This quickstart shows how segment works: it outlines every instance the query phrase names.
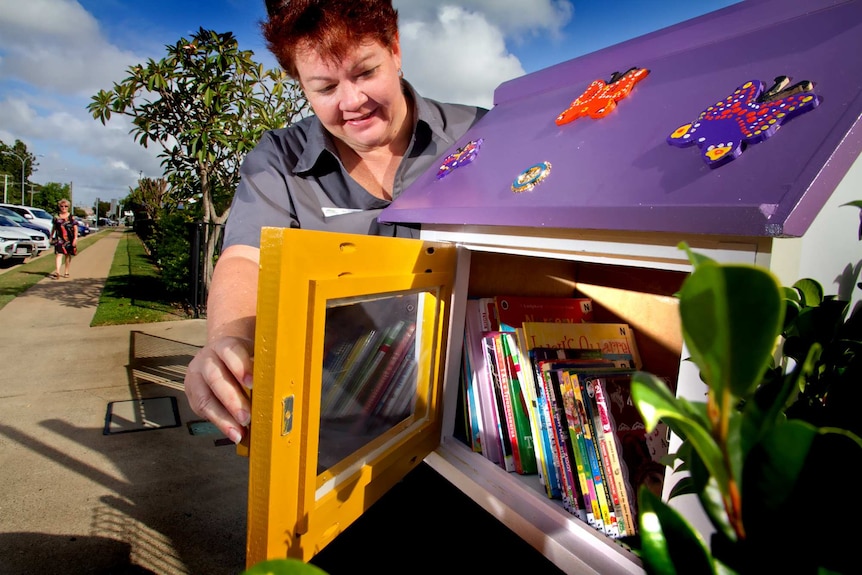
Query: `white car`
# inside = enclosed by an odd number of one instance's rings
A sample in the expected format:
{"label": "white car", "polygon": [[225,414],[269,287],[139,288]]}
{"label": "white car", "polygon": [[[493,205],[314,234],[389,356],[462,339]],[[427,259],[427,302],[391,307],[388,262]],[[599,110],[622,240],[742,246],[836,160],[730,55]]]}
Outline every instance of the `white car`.
{"label": "white car", "polygon": [[30,221],[44,227],[46,227],[50,230],[53,226],[53,216],[46,211],[40,208],[4,203],[0,203],[0,206],[8,208],[20,214]]}
{"label": "white car", "polygon": [[36,224],[31,223],[31,221],[19,216],[20,222],[14,216],[10,216],[4,213],[0,213],[0,226],[7,227],[15,227],[28,234],[36,247],[36,251],[33,255],[37,255],[42,252],[48,250],[51,246],[49,239],[50,233],[45,232]]}
{"label": "white car", "polygon": [[[30,235],[23,228],[19,227],[0,226],[0,260],[23,260],[37,253],[37,249]],[[40,233],[34,231],[33,233]]]}

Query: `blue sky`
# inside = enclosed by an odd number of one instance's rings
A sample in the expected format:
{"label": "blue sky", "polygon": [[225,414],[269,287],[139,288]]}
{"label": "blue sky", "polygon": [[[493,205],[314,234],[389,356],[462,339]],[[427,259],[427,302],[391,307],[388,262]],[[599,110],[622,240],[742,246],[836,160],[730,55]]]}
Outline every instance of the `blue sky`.
{"label": "blue sky", "polygon": [[[162,175],[155,149],[144,149],[130,138],[127,120],[115,117],[105,126],[91,118],[85,108],[94,93],[124,79],[126,68],[150,58],[164,58],[166,45],[195,33],[200,27],[236,34],[241,48],[255,51],[255,59],[269,67],[277,66],[261,41],[257,25],[265,15],[263,0],[151,0],[143,3],[114,0],[0,0],[0,140],[11,146],[19,138],[39,157],[32,182],[72,182],[74,204],[92,206],[97,198],[106,201],[125,197],[140,175],[155,177]],[[393,0],[400,16],[404,75],[424,95],[441,100],[491,106],[494,87],[505,81],[735,3],[738,0],[605,0]]]}

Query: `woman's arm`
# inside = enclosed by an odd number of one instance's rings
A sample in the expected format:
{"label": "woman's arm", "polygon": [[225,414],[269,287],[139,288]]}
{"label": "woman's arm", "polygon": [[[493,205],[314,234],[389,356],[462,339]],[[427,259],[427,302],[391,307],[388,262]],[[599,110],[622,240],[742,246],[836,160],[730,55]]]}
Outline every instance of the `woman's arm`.
{"label": "woman's arm", "polygon": [[193,411],[211,422],[236,444],[240,441],[250,420],[250,402],[246,390],[252,388],[254,336],[260,249],[242,245],[229,246],[220,256],[213,277],[207,303],[207,342],[190,363],[185,379],[185,392]]}

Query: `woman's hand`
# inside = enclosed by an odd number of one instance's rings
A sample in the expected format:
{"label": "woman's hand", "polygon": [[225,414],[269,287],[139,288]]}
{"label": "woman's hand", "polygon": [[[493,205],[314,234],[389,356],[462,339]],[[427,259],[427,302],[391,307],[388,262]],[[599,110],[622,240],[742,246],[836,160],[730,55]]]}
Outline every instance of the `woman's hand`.
{"label": "woman's hand", "polygon": [[253,340],[231,336],[227,336],[211,341],[197,353],[189,365],[185,379],[185,393],[194,412],[212,423],[234,443],[240,442],[250,421],[250,401],[247,393],[252,387],[253,363]]}

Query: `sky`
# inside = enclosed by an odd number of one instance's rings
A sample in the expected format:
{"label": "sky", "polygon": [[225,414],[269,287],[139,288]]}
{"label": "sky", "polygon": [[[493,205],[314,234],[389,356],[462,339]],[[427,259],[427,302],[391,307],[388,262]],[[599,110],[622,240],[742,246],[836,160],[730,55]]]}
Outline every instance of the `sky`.
{"label": "sky", "polygon": [[[42,185],[50,182],[71,183],[74,206],[93,206],[98,198],[102,202],[125,199],[140,177],[162,177],[157,147],[143,148],[129,134],[130,123],[126,117],[115,116],[105,125],[91,117],[86,107],[98,90],[108,90],[128,76],[127,68],[150,59],[159,60],[167,56],[166,47],[203,29],[234,33],[241,49],[254,51],[254,59],[269,68],[278,66],[266,49],[259,32],[259,23],[265,16],[264,0],[152,0],[141,2],[114,0],[0,0],[0,140],[11,147],[19,139],[37,156],[31,181]],[[733,4],[739,0],[393,0],[398,10],[405,76],[424,97],[491,107],[495,87],[506,81]],[[20,173],[9,176],[19,183]]]}

